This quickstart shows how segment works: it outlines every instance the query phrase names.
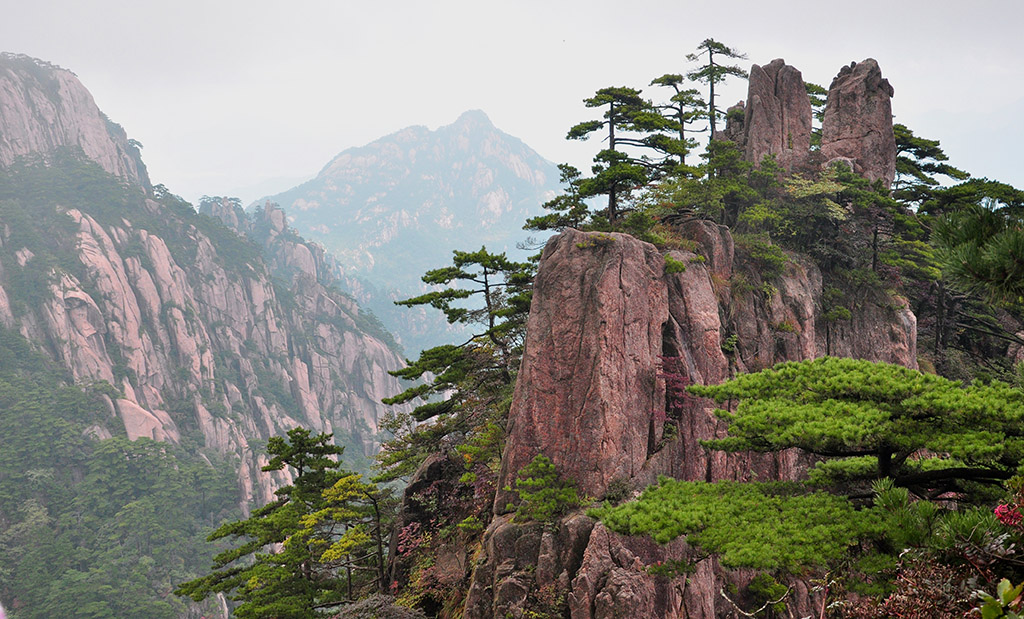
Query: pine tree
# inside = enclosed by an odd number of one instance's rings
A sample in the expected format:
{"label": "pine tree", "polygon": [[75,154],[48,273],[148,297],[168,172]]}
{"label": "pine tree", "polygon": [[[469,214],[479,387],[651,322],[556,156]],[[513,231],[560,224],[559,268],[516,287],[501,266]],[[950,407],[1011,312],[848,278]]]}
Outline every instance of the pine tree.
{"label": "pine tree", "polygon": [[698,47],[696,52],[686,55],[687,60],[691,62],[706,62],[687,74],[688,78],[708,85],[709,93],[707,102],[708,106],[708,116],[710,124],[710,139],[715,141],[716,121],[718,114],[715,102],[715,87],[731,76],[747,78],[749,73],[738,66],[721,64],[719,59],[746,59],[746,55],[738,52],[721,43],[709,38],[704,40]]}
{"label": "pine tree", "polygon": [[707,103],[701,98],[698,90],[691,88],[682,88],[684,77],[678,74],[666,74],[652,80],[651,84],[672,88],[674,93],[670,98],[668,103],[658,106],[666,117],[671,121],[678,134],[678,143],[684,147],[679,154],[679,166],[685,166],[685,156],[688,150],[696,147],[696,141],[692,138],[687,137],[687,131],[689,126],[706,116]]}
{"label": "pine tree", "polygon": [[948,158],[941,148],[939,140],[931,140],[914,135],[913,131],[901,124],[895,124],[893,128],[896,140],[897,153],[896,162],[896,176],[892,188],[893,197],[911,205],[918,205],[930,197],[932,191],[938,187],[939,181],[934,177],[941,176],[961,181],[968,179],[970,174],[947,163]]}
{"label": "pine tree", "polygon": [[273,437],[268,442],[267,451],[272,457],[262,471],[290,470],[294,482],[276,490],[277,500],[252,512],[249,518],[222,525],[207,538],[210,542],[225,538],[246,540],[241,545],[216,555],[211,574],[179,585],[175,593],[199,601],[214,593],[228,593],[241,604],[233,611],[238,618],[306,619],[353,599],[352,580],[342,576],[355,564],[351,557],[356,554],[360,568],[372,570],[375,590],[383,591],[384,542],[380,508],[384,497],[373,486],[362,483],[358,475],[344,471],[338,459],[344,449],[333,444],[329,434],[313,435],[308,429],[294,428],[284,437]]}
{"label": "pine tree", "polygon": [[[382,425],[396,436],[384,443],[377,464],[382,472],[376,479],[384,482],[410,474],[427,455],[456,445],[474,429],[501,416],[498,406],[510,396],[521,353],[532,290],[533,265],[509,260],[504,254],[493,254],[482,248],[475,252],[453,251],[453,265],[432,270],[424,274],[423,281],[440,289],[396,303],[408,306],[429,305],[444,312],[448,322],[475,325],[480,327],[466,342],[439,346],[423,351],[418,359],[391,374],[409,381],[429,379],[385,400],[385,404],[399,404],[416,401],[420,402],[410,415],[391,413]],[[427,420],[435,422],[416,429],[414,422]],[[474,299],[481,301],[474,309],[472,305]]]}
{"label": "pine tree", "polygon": [[743,375],[716,386],[690,386],[688,392],[730,405],[730,409],[715,412],[729,423],[728,437],[704,443],[715,450],[771,452],[797,448],[823,458],[811,471],[811,479],[820,483],[855,485],[887,477],[921,497],[933,498],[951,493],[968,500],[984,485],[997,485],[1013,476],[1024,459],[1024,392],[1002,383],[963,385],[954,381],[891,364],[827,357],[811,361],[783,363],[769,370]]}
{"label": "pine tree", "polygon": [[[639,90],[623,87],[602,88],[594,96],[583,100],[587,108],[606,108],[602,120],[591,120],[572,126],[567,135],[567,139],[586,139],[594,132],[604,129],[607,146],[594,156],[593,176],[582,180],[579,186],[580,195],[585,198],[600,195],[608,195],[606,215],[608,223],[614,227],[621,214],[620,202],[636,188],[663,176],[671,166],[668,160],[685,152],[685,143],[665,134],[674,130],[673,123],[660,114],[650,101],[642,98]],[[641,148],[655,157],[629,155],[623,147]]]}

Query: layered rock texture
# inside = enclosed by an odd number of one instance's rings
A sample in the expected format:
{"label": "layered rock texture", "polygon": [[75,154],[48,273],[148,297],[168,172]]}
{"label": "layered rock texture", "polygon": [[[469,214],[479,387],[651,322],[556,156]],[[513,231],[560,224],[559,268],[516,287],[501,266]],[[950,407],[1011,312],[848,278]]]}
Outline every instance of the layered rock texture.
{"label": "layered rock texture", "polygon": [[[714,385],[737,372],[758,370],[782,361],[809,359],[825,355],[858,357],[916,367],[916,319],[903,300],[882,292],[863,298],[843,324],[826,321],[822,309],[822,276],[814,264],[793,254],[771,293],[765,293],[754,267],[736,256],[729,230],[709,222],[691,221],[683,233],[697,243],[694,251],[675,250],[668,255],[688,266],[682,273],[666,273],[665,258],[655,247],[626,235],[565,231],[546,245],[537,277],[524,357],[511,408],[498,488],[514,482],[515,473],[539,453],[547,455],[564,476],[575,480],[581,494],[601,498],[614,482],[641,489],[663,475],[690,481],[797,479],[807,464],[797,453],[757,454],[710,452],[698,442],[724,436],[724,424],[713,415],[711,402],[689,399],[677,423],[667,416],[664,357],[676,358],[687,382]],[[486,560],[477,565],[467,605],[467,617],[518,616],[530,593],[557,583],[566,594],[573,619],[622,616],[717,617],[732,609],[718,592],[727,582],[742,588],[752,574],[723,572],[711,561],[687,578],[659,579],[647,574],[642,567],[658,561],[693,558],[681,540],[667,546],[615,534],[579,515],[562,523],[557,531],[534,531],[499,514],[485,537]],[[803,592],[792,599],[808,615],[813,598],[805,585],[792,583]],[[499,491],[494,510],[500,514],[511,496]],[[665,423],[676,423],[675,432],[665,434]]]}
{"label": "layered rock texture", "polygon": [[891,98],[895,91],[883,76],[875,59],[868,59],[859,63],[852,63],[841,70],[830,86],[823,120],[821,150],[826,162],[838,159],[849,160],[856,172],[872,181],[881,180],[886,187],[891,186],[895,176],[895,163],[896,149],[892,123]]}
{"label": "layered rock texture", "polygon": [[[888,188],[895,177],[895,141],[892,122],[891,101],[894,91],[873,58],[841,68],[829,89],[822,124],[821,156],[825,166],[840,161],[871,181],[881,180]],[[792,171],[809,161],[812,109],[800,71],[778,58],[765,66],[753,65],[750,71],[747,100],[728,109],[726,127],[717,137],[736,142],[749,162],[760,163],[766,155],[772,155],[785,170]]]}
{"label": "layered rock texture", "polygon": [[800,71],[779,58],[764,66],[753,65],[749,74],[747,103],[744,107],[743,135],[739,137],[742,141],[747,159],[758,164],[767,154],[775,155],[777,162],[788,171],[806,159],[810,146],[812,108]]}
{"label": "layered rock texture", "polygon": [[89,92],[72,72],[26,56],[0,53],[0,166],[8,166],[25,156],[44,157],[60,148],[75,147],[111,174],[134,184],[148,188],[150,182],[138,148],[127,136],[123,128],[109,120],[98,108]]}
{"label": "layered rock texture", "polygon": [[333,285],[333,265],[323,249],[306,243],[286,226],[282,211],[269,206],[248,217],[230,200],[207,203],[207,212],[231,224],[237,233],[164,192],[150,193],[144,167],[126,155],[124,133],[111,132],[87,93],[70,73],[30,60],[6,57],[0,65],[0,159],[5,166],[17,155],[42,157],[0,169],[0,325],[19,332],[60,363],[75,383],[108,382],[115,388],[109,402],[110,420],[94,434],[152,438],[236,456],[243,504],[268,502],[278,482],[258,470],[265,462],[265,440],[299,425],[335,434],[351,466],[364,469],[377,447],[378,421],[385,410],[380,400],[402,389],[389,372],[403,363],[388,335]]}

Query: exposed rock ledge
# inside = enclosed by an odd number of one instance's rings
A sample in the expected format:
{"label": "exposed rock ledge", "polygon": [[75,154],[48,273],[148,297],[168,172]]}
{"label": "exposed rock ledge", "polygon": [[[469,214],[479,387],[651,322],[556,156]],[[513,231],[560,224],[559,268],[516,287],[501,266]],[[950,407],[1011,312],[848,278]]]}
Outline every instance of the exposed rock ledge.
{"label": "exposed rock ledge", "polygon": [[[752,479],[794,479],[806,466],[798,454],[729,454],[704,451],[698,441],[723,436],[724,429],[708,402],[693,399],[684,413],[675,438],[662,445],[665,420],[665,385],[660,373],[660,356],[679,357],[691,383],[716,384],[738,371],[755,371],[782,361],[810,359],[828,354],[891,362],[916,368],[916,319],[903,300],[880,294],[853,307],[851,320],[832,324],[822,319],[822,275],[812,263],[793,255],[772,295],[734,290],[734,250],[728,230],[709,222],[691,222],[685,233],[697,241],[700,253],[672,251],[671,256],[688,265],[683,273],[666,274],[664,256],[653,246],[626,235],[566,231],[550,240],[542,254],[528,326],[526,348],[509,417],[508,433],[498,488],[504,487],[538,452],[547,455],[565,477],[575,479],[582,494],[601,497],[613,480],[623,480],[640,489],[664,475],[687,480]],[[726,580],[743,587],[744,573],[723,574],[711,560],[701,562],[696,574],[669,581],[646,574],[639,566],[668,558],[686,558],[688,551],[682,541],[663,547],[612,533],[579,515],[561,522],[557,533],[516,524],[499,514],[484,535],[484,556],[475,569],[465,617],[519,616],[529,592],[554,584],[567,594],[573,619],[632,616],[709,618],[732,611],[718,592]],[[814,600],[803,584],[796,583],[795,609],[807,615]],[[508,493],[498,492],[496,513],[510,500]],[[757,275],[748,269],[743,275],[748,281]]]}

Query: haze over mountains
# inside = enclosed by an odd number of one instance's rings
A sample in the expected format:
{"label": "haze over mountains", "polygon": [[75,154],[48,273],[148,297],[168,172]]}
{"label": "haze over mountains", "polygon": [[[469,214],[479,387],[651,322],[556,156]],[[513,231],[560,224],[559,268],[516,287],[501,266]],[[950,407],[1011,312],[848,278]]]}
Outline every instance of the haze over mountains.
{"label": "haze over mountains", "polygon": [[523,259],[529,254],[515,247],[528,236],[521,223],[544,210],[540,207],[558,188],[558,168],[519,140],[498,130],[481,110],[463,113],[455,122],[433,131],[421,126],[412,126],[363,146],[345,150],[328,163],[315,178],[288,191],[266,198],[284,208],[290,225],[303,236],[321,243],[339,260],[347,290],[381,319],[410,352],[440,343],[451,336],[439,316],[393,306],[393,301],[423,292],[422,273],[450,264],[452,248],[468,251],[485,247]]}
{"label": "haze over mountains", "polygon": [[[79,604],[92,603],[89,616],[146,617],[187,616],[188,604],[168,594],[177,581],[208,566],[209,549],[199,540],[223,518],[266,504],[289,476],[264,471],[266,440],[299,426],[334,434],[348,466],[366,471],[379,443],[379,422],[388,409],[380,401],[403,388],[388,372],[404,366],[388,335],[337,288],[331,258],[287,229],[282,211],[271,208],[246,216],[229,200],[208,204],[204,216],[161,185],[152,187],[135,143],[99,110],[88,91],[71,72],[27,56],[0,55],[0,394],[0,565],[0,594],[16,617],[81,617]],[[233,232],[214,216],[233,224]]]}

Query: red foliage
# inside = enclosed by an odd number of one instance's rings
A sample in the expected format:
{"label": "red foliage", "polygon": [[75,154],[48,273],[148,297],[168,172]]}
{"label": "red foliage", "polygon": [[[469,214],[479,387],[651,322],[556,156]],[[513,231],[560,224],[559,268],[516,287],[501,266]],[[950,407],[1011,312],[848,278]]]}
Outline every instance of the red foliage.
{"label": "red foliage", "polygon": [[1000,504],[994,509],[994,513],[997,519],[1003,524],[1012,527],[1019,527],[1024,517],[1021,513],[1016,505]]}
{"label": "red foliage", "polygon": [[657,376],[665,381],[666,389],[666,412],[667,416],[677,420],[681,419],[683,412],[694,403],[694,398],[687,393],[686,389],[692,382],[685,371],[681,357],[659,356],[661,363],[661,370]]}

